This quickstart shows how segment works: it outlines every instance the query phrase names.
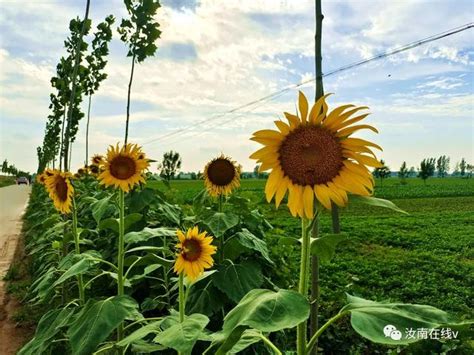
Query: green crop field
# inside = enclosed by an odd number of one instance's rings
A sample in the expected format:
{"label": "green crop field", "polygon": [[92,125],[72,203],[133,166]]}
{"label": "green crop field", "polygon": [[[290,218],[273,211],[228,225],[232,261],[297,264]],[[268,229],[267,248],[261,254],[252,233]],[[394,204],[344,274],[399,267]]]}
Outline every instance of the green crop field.
{"label": "green crop field", "polygon": [[[322,302],[321,309],[323,320],[335,313],[344,304],[345,292],[373,299],[428,304],[452,312],[466,319],[473,318],[472,298],[474,229],[473,225],[474,207],[474,179],[447,178],[441,179],[429,179],[425,185],[421,179],[408,179],[406,184],[401,184],[399,178],[390,178],[375,188],[375,196],[389,199],[409,214],[405,215],[384,208],[370,207],[354,201],[340,213],[342,231],[348,234],[349,240],[345,245],[339,245],[332,262],[321,266]],[[275,283],[280,287],[297,288],[299,251],[278,243],[281,236],[299,237],[300,227],[298,219],[291,218],[286,206],[282,206],[277,210],[265,201],[263,190],[266,180],[251,180],[243,180],[239,194],[251,199],[269,221],[273,227],[267,234],[266,240],[270,247],[271,257],[279,267],[274,270],[279,279]],[[339,348],[349,352],[360,351],[361,347],[374,348],[355,334],[347,321],[336,330],[330,330],[322,339],[321,344],[339,342]],[[163,183],[155,181],[149,183],[168,193],[184,206],[192,204],[193,197],[204,187],[202,181],[177,181],[171,181],[169,190]],[[320,228],[323,233],[331,233],[331,215],[325,211],[322,215]],[[422,344],[424,351],[430,345]]]}

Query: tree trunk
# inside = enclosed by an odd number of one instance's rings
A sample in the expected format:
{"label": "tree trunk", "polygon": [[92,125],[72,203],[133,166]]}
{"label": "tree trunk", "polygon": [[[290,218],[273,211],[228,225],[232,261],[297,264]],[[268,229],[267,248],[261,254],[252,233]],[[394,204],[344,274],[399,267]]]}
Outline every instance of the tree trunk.
{"label": "tree trunk", "polygon": [[[322,55],[321,51],[322,33],[322,22],[324,17],[322,13],[321,2],[323,0],[315,0],[315,21],[316,25],[315,32],[315,69],[316,79],[315,102],[324,95],[324,91],[322,77]],[[318,321],[320,289],[319,284],[319,260],[317,256],[311,256],[311,300],[310,323],[310,338],[316,333],[319,327]],[[315,237],[318,235],[319,229],[318,221],[315,221],[312,232],[312,236]],[[316,355],[317,353],[318,346],[316,342],[311,353]],[[318,218],[318,214],[313,218]]]}
{"label": "tree trunk", "polygon": [[86,132],[86,136],[85,159],[85,166],[88,166],[89,164],[88,146],[89,144],[89,129],[90,119],[91,101],[91,94],[89,94],[88,103],[88,112],[87,117]]}
{"label": "tree trunk", "polygon": [[63,154],[64,135],[65,126],[66,116],[66,111],[67,107],[65,104],[64,108],[64,112],[62,124],[61,135],[60,140],[59,159],[59,169],[62,170]]}
{"label": "tree trunk", "polygon": [[78,72],[80,61],[80,56],[81,50],[82,40],[85,30],[89,12],[90,4],[90,0],[87,0],[86,5],[86,9],[84,17],[83,23],[79,40],[76,46],[76,52],[75,63],[73,71],[71,91],[70,102],[69,100],[68,116],[65,134],[64,145],[64,170],[68,172],[70,163],[68,160],[69,147],[70,143],[70,133],[72,121],[72,116],[74,104],[76,93],[76,87]]}
{"label": "tree trunk", "polygon": [[131,90],[134,72],[135,58],[135,53],[132,58],[132,62],[131,73],[129,82],[128,87],[127,101],[126,124],[125,136],[124,143],[126,146],[128,139],[129,122],[130,114],[130,106]]}

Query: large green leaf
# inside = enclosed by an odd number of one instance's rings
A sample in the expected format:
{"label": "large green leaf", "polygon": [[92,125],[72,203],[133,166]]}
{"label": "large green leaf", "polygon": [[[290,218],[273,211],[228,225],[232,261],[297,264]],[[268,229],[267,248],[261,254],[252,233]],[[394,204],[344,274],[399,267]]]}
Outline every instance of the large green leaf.
{"label": "large green leaf", "polygon": [[38,323],[34,337],[17,353],[20,355],[34,355],[48,353],[47,349],[56,335],[60,332],[62,328],[66,326],[74,312],[74,308],[65,308],[61,309],[56,309],[45,313]]}
{"label": "large green leaf", "polygon": [[92,215],[97,224],[101,221],[103,216],[109,211],[114,211],[116,208],[110,201],[113,196],[114,195],[110,195],[95,202],[91,204],[90,208],[92,212]]}
{"label": "large green leaf", "polygon": [[272,332],[295,327],[309,317],[310,305],[305,297],[294,291],[280,289],[278,292],[264,289],[254,289],[245,295],[236,307],[229,312],[224,319],[223,330],[215,337],[216,341],[224,341],[220,348],[217,350],[216,354],[224,354],[231,350],[238,342],[246,329],[250,328],[266,332]]}
{"label": "large green leaf", "polygon": [[83,254],[75,255],[75,260],[79,260],[71,266],[54,282],[53,287],[58,285],[70,278],[83,273],[87,271],[91,268],[98,263],[98,259],[92,258],[90,254],[85,253]]}
{"label": "large green leaf", "polygon": [[311,254],[318,256],[321,263],[330,262],[333,257],[335,253],[335,250],[338,244],[348,239],[348,235],[343,233],[338,234],[332,234],[324,235],[320,237],[313,239],[311,243]]}
{"label": "large green leaf", "polygon": [[217,212],[205,220],[206,225],[209,227],[214,237],[222,237],[226,231],[236,226],[239,222],[239,218],[237,215],[230,213]]}
{"label": "large green leaf", "polygon": [[150,239],[158,237],[176,237],[176,229],[169,228],[165,227],[161,227],[159,228],[144,228],[143,230],[135,232],[130,232],[125,235],[124,239],[126,244],[132,244],[150,240]]}
{"label": "large green leaf", "polygon": [[204,314],[193,314],[189,316],[185,316],[184,321],[181,323],[177,321],[176,316],[172,316],[168,317],[168,322],[172,325],[160,332],[154,339],[154,341],[184,354],[190,354],[196,342],[203,333],[204,329],[210,320]]}
{"label": "large green leaf", "polygon": [[213,275],[214,284],[232,300],[237,303],[248,292],[253,289],[261,286],[263,282],[263,276],[259,264],[252,261],[245,261],[239,264],[234,263],[230,260],[226,260],[218,269],[218,272]]}
{"label": "large green leaf", "polygon": [[262,340],[262,336],[261,332],[254,329],[246,329],[242,334],[240,338],[237,343],[235,343],[228,353],[231,354],[237,354],[253,344],[261,341]]}
{"label": "large green leaf", "polygon": [[[104,220],[102,220],[99,224],[99,229],[110,229],[117,233],[119,232],[119,219],[117,218],[108,218]],[[126,215],[124,221],[124,228],[126,232],[134,223],[135,223],[141,220],[143,216],[141,214],[137,213],[131,213],[133,214]]]}
{"label": "large green leaf", "polygon": [[98,345],[108,337],[118,325],[126,319],[136,319],[141,316],[138,311],[138,304],[131,298],[127,296],[114,296],[101,301],[89,300],[70,327],[68,333],[70,339],[70,343],[73,353],[79,355],[84,354],[91,354],[96,349]]}
{"label": "large green leaf", "polygon": [[470,323],[468,322],[461,322],[443,311],[431,306],[425,305],[394,303],[380,303],[348,295],[348,303],[340,312],[346,311],[351,313],[351,323],[354,330],[362,336],[376,343],[404,345],[421,340],[417,335],[409,336],[410,330],[424,329],[428,331],[444,327],[461,327]]}
{"label": "large green leaf", "polygon": [[119,346],[124,347],[131,344],[136,343],[137,341],[142,339],[148,335],[153,333],[157,334],[160,330],[160,326],[162,322],[162,320],[158,320],[142,326],[133,332],[125,338],[116,344]]}
{"label": "large green leaf", "polygon": [[186,304],[186,314],[201,313],[210,316],[222,306],[223,300],[227,298],[215,286],[213,280],[209,280],[193,285],[190,291]]}
{"label": "large green leaf", "polygon": [[383,199],[370,196],[363,196],[353,195],[352,194],[351,199],[357,200],[363,203],[373,206],[387,208],[404,214],[408,214],[407,212],[401,209],[392,202],[388,200]]}
{"label": "large green leaf", "polygon": [[229,256],[231,251],[237,256],[241,253],[247,251],[255,251],[259,253],[266,261],[273,265],[273,261],[270,258],[266,242],[260,239],[248,230],[244,228],[239,232],[232,236],[230,240],[225,243],[225,254]]}

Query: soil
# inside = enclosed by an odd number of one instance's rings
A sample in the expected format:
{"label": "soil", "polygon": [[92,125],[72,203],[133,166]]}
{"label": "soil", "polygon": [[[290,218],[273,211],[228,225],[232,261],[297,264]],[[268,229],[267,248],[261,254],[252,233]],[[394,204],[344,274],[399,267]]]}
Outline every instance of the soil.
{"label": "soil", "polygon": [[0,210],[0,315],[0,355],[8,355],[15,354],[17,351],[31,335],[32,331],[31,328],[19,327],[13,318],[14,316],[21,307],[21,303],[13,297],[7,293],[7,281],[3,281],[11,265],[17,261],[21,263],[24,258],[23,242],[21,236],[21,232],[22,222],[21,218],[27,201],[30,189],[25,186],[9,186],[0,189],[0,199],[1,203]]}

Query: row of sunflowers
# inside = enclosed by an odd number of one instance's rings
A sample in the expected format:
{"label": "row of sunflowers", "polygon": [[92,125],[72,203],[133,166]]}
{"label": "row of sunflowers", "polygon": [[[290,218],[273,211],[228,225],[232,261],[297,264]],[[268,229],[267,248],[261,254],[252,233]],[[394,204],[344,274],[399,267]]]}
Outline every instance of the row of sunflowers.
{"label": "row of sunflowers", "polygon": [[[338,106],[329,112],[325,95],[310,108],[307,98],[299,92],[297,114],[284,113],[287,121],[275,120],[276,130],[265,129],[254,133],[251,139],[264,146],[250,156],[257,161],[262,171],[271,170],[264,191],[268,202],[274,201],[277,209],[285,200],[292,218],[301,218],[301,238],[292,235],[292,247],[300,250],[300,272],[295,289],[280,289],[273,280],[275,264],[265,242],[265,233],[271,226],[259,210],[252,208],[249,201],[237,193],[240,182],[241,167],[229,157],[221,155],[209,162],[204,169],[204,190],[195,197],[191,211],[186,211],[169,201],[163,192],[146,184],[154,177],[147,172],[151,161],[137,144],[110,146],[105,156],[95,155],[90,166],[84,167],[74,176],[69,172],[47,169],[39,176],[28,211],[27,249],[34,257],[34,281],[31,287],[30,301],[47,309],[39,323],[34,338],[18,353],[29,354],[66,352],[75,354],[128,353],[171,353],[188,354],[281,353],[313,354],[318,351],[318,339],[325,330],[343,317],[350,317],[352,326],[357,333],[373,342],[394,345],[408,344],[418,339],[396,339],[383,333],[387,323],[403,330],[405,326],[431,328],[462,325],[444,312],[429,306],[374,302],[350,296],[342,309],[318,328],[309,327],[308,321],[315,298],[310,298],[310,256],[322,256],[344,238],[318,234],[318,219],[322,210],[346,206],[355,195],[368,204],[397,209],[391,202],[371,197],[375,184],[369,168],[381,166],[371,148],[381,149],[377,144],[351,136],[361,129],[377,130],[370,125],[359,124],[369,113],[357,114],[368,108],[351,105]],[[279,341],[281,332],[291,339],[296,331],[295,341]],[[54,212],[46,195],[53,201]]]}

